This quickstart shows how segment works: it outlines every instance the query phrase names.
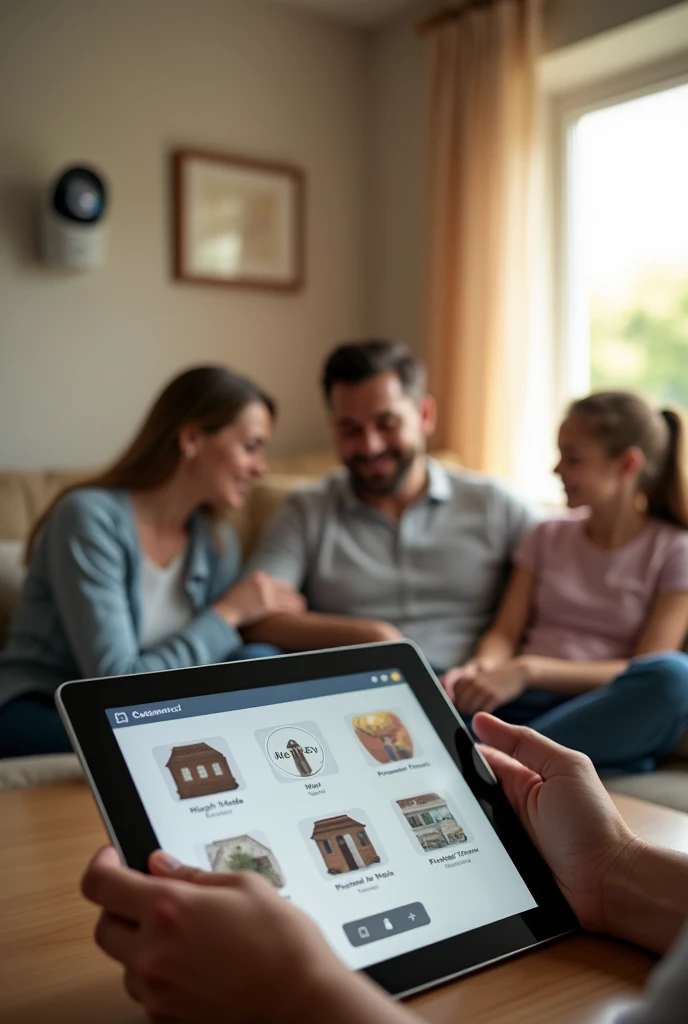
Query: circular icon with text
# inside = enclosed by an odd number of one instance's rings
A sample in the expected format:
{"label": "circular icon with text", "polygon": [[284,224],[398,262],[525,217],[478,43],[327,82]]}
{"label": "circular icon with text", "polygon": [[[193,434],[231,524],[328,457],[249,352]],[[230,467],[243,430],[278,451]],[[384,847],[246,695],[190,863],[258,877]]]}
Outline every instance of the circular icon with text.
{"label": "circular icon with text", "polygon": [[325,753],[323,745],[314,734],[300,727],[287,726],[275,729],[268,736],[265,742],[266,754],[274,768],[285,775],[295,778],[307,778],[319,774],[325,765]]}

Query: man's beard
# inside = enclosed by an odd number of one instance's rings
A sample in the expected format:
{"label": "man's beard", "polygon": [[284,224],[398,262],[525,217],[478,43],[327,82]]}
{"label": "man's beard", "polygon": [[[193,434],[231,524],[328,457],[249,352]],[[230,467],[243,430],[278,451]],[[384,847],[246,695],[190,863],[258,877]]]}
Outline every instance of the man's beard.
{"label": "man's beard", "polygon": [[[401,450],[387,451],[373,459],[356,455],[345,463],[350,475],[351,482],[354,489],[359,494],[382,497],[390,496],[394,494],[406,478],[416,458],[420,453],[416,448],[408,448]],[[384,457],[394,459],[396,464],[393,470],[385,474],[367,475],[362,475],[359,468]]]}

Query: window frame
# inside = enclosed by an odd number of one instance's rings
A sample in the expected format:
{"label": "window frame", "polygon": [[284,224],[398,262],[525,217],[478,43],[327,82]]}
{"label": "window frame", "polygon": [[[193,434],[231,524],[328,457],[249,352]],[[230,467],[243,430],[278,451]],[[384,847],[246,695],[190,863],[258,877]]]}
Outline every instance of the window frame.
{"label": "window frame", "polygon": [[[590,356],[588,327],[584,318],[585,298],[581,281],[576,277],[575,156],[573,133],[580,118],[589,113],[688,84],[688,48],[681,51],[601,77],[594,67],[586,81],[583,71],[571,76],[576,82],[562,88],[552,68],[557,57],[543,58],[540,70],[540,86],[543,103],[545,162],[547,205],[547,249],[550,335],[552,339],[553,412],[559,418],[569,401],[590,391]],[[598,43],[592,41],[588,44],[579,44],[576,59],[583,66],[586,60],[585,51]],[[554,423],[552,429],[553,437],[558,424]]]}

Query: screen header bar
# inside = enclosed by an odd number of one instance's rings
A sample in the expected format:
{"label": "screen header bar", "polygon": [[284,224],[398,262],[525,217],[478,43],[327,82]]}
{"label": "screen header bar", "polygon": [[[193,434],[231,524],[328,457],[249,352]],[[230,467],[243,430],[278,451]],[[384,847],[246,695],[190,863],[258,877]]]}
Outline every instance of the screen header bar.
{"label": "screen header bar", "polygon": [[271,705],[367,689],[380,689],[406,682],[401,673],[394,668],[386,671],[356,674],[319,680],[291,683],[268,687],[182,698],[175,700],[107,709],[106,714],[113,729],[129,728],[161,721],[174,720]]}

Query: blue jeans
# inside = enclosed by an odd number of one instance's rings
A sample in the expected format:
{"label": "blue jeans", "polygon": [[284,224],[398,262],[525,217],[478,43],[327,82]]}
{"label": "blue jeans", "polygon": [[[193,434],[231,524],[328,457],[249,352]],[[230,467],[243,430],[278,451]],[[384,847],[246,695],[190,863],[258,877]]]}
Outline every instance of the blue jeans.
{"label": "blue jeans", "polygon": [[641,657],[633,660],[628,668],[607,685],[573,698],[543,690],[527,690],[516,700],[496,710],[496,716],[513,724],[526,725],[560,744],[587,753],[601,774],[608,775],[650,771],[655,768],[657,761],[668,754],[688,730],[688,654],[674,652]]}
{"label": "blue jeans", "polygon": [[[13,699],[0,708],[0,758],[24,756],[40,754],[72,752],[71,744],[52,699],[41,694],[29,694]],[[248,660],[254,658],[267,657],[281,653],[269,644],[249,644],[239,649],[228,661]]]}

